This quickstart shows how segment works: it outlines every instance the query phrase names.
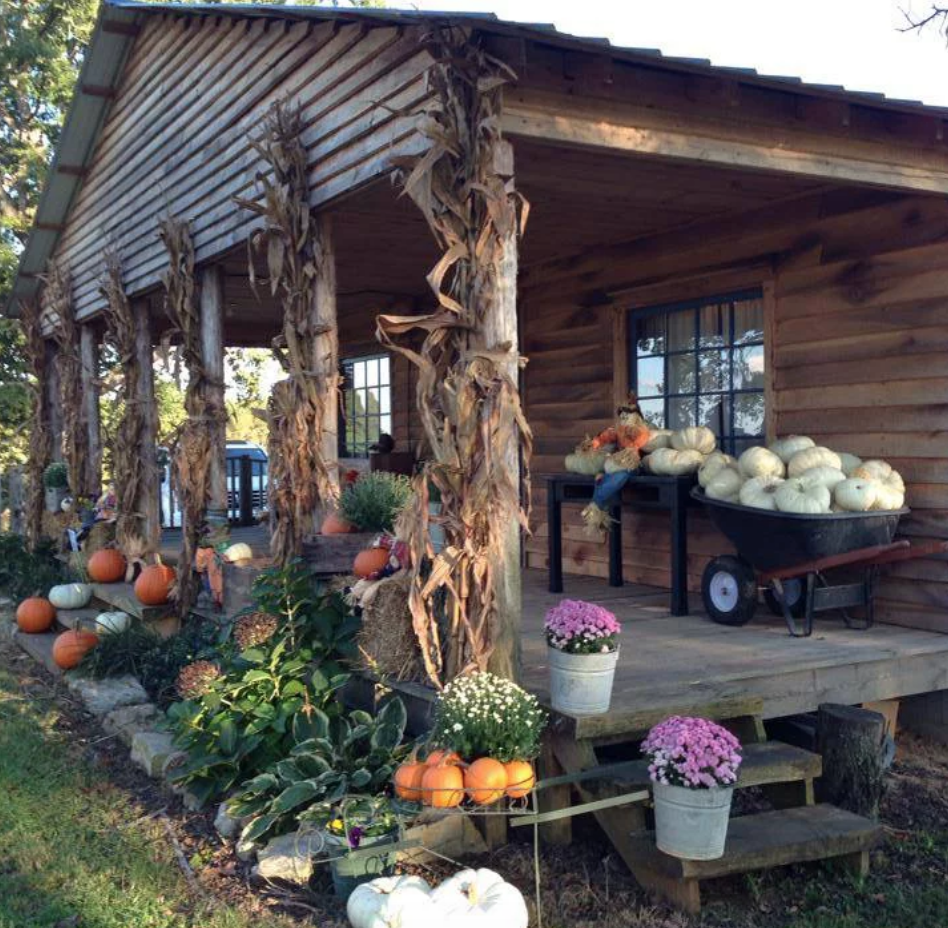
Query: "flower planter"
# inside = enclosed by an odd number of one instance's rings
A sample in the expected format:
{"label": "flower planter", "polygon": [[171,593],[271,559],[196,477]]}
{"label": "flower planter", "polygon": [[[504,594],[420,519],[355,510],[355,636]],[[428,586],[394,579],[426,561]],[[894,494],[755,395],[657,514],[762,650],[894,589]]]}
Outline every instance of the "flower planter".
{"label": "flower planter", "polygon": [[363,838],[360,843],[359,851],[372,847],[378,846],[378,853],[362,856],[350,857],[345,850],[346,842],[331,835],[326,834],[326,844],[330,854],[337,855],[331,861],[332,878],[335,895],[345,902],[357,886],[393,872],[396,859],[396,852],[384,849],[398,841],[398,833]]}
{"label": "flower planter", "polygon": [[693,860],[713,860],[722,857],[724,853],[733,791],[733,787],[691,788],[654,782],[653,787],[657,847],[663,852],[677,858]]}
{"label": "flower planter", "polygon": [[68,488],[56,487],[46,487],[44,492],[45,506],[47,512],[54,513],[60,513],[62,510],[62,502],[69,494]]}
{"label": "flower planter", "polygon": [[605,713],[609,710],[614,677],[620,649],[603,653],[583,654],[572,654],[548,646],[551,703],[553,710],[574,716],[585,716]]}

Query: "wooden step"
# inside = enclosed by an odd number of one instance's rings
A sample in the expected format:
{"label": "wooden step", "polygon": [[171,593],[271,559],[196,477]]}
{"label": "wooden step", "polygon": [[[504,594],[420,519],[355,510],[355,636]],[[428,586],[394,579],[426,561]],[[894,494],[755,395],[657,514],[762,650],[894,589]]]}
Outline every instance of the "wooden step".
{"label": "wooden step", "polygon": [[157,622],[169,616],[174,614],[174,605],[170,603],[162,606],[146,606],[140,602],[134,592],[132,583],[113,583],[109,584],[95,583],[93,587],[93,596],[107,608],[118,611],[122,611],[147,623]]}
{"label": "wooden step", "polygon": [[94,606],[90,606],[85,608],[73,610],[57,610],[56,619],[57,623],[66,629],[74,629],[81,626],[82,628],[95,631],[95,618],[104,610]]}
{"label": "wooden step", "polygon": [[657,849],[653,832],[643,832],[631,836],[631,852],[637,865],[632,868],[637,877],[640,869],[650,871],[667,878],[689,880],[714,878],[802,862],[860,855],[872,848],[881,835],[881,826],[867,819],[828,804],[809,806],[737,817],[730,820],[724,857],[714,860],[704,861],[682,860],[665,854]]}
{"label": "wooden step", "polygon": [[52,656],[53,645],[59,632],[51,632],[36,634],[27,634],[17,630],[14,634],[14,640],[20,648],[36,661],[41,664],[52,674],[56,676],[61,676],[63,672],[54,662]]}

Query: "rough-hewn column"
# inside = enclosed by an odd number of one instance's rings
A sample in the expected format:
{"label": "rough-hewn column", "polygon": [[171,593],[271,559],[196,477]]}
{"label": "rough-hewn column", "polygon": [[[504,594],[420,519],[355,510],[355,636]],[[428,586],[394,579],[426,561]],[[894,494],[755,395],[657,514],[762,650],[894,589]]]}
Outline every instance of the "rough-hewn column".
{"label": "rough-hewn column", "polygon": [[63,447],[63,422],[60,392],[60,376],[57,347],[54,341],[48,340],[46,344],[46,406],[48,410],[48,417],[51,447],[51,457],[53,461],[60,462],[64,460]]}
{"label": "rough-hewn column", "polygon": [[159,485],[157,462],[157,410],[155,396],[153,341],[148,300],[136,300],[131,305],[135,327],[135,349],[136,361],[139,368],[138,399],[142,414],[142,425],[140,446],[142,479],[139,491],[139,510],[143,516],[143,532],[147,552],[157,552],[160,546]]}
{"label": "rough-hewn column", "polygon": [[[209,406],[220,409],[224,409],[224,357],[223,324],[224,282],[223,268],[216,266],[209,266],[200,271],[200,310],[201,356],[207,379],[204,388]],[[208,515],[216,520],[226,520],[228,507],[226,461],[226,422],[222,420],[208,423],[210,450]]]}
{"label": "rough-hewn column", "polygon": [[95,329],[90,325],[81,325],[80,335],[81,369],[83,416],[88,440],[88,465],[86,469],[87,485],[81,488],[81,492],[90,496],[101,490],[102,449],[99,381],[98,376],[99,350],[98,341]]}

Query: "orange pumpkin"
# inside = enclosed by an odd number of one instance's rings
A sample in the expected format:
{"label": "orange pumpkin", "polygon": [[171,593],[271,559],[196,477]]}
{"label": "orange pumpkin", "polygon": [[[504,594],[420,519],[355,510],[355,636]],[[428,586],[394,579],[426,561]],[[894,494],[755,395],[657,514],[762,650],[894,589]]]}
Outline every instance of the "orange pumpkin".
{"label": "orange pumpkin", "polygon": [[58,636],[53,644],[52,657],[57,666],[64,670],[75,668],[86,654],[98,645],[99,639],[97,635],[90,631],[79,629],[65,631]]}
{"label": "orange pumpkin", "polygon": [[399,798],[412,802],[419,802],[423,799],[422,782],[424,774],[428,768],[424,763],[410,762],[399,766],[395,772],[394,779],[395,793]]}
{"label": "orange pumpkin", "polygon": [[436,808],[452,808],[458,806],[462,802],[464,794],[464,777],[460,768],[450,764],[442,764],[435,766],[426,766],[422,779],[423,800],[426,804]]}
{"label": "orange pumpkin", "polygon": [[480,758],[468,766],[463,775],[465,789],[473,802],[479,805],[486,805],[496,802],[504,796],[508,781],[507,772],[503,764],[493,758]]}
{"label": "orange pumpkin", "polygon": [[56,611],[52,604],[47,599],[40,597],[30,597],[21,602],[16,611],[16,619],[18,628],[23,632],[32,634],[45,632],[51,627],[56,616]]}
{"label": "orange pumpkin", "polygon": [[461,759],[457,753],[440,749],[436,749],[429,754],[424,762],[429,766],[446,765],[457,765],[461,763]]}
{"label": "orange pumpkin", "polygon": [[526,797],[535,786],[535,773],[533,767],[528,761],[516,760],[504,764],[507,777],[507,783],[506,794],[509,798],[518,799]]}
{"label": "orange pumpkin", "polygon": [[336,513],[331,512],[325,516],[320,529],[322,535],[330,535],[350,533],[355,532],[355,527]]}
{"label": "orange pumpkin", "polygon": [[104,583],[111,583],[121,581],[126,571],[126,561],[124,557],[118,550],[111,548],[106,548],[95,552],[89,559],[87,565],[87,571],[90,578],[93,582]]}
{"label": "orange pumpkin", "polygon": [[135,582],[134,587],[135,594],[139,601],[146,605],[156,606],[163,605],[168,602],[169,595],[176,578],[176,574],[173,568],[160,563],[145,567]]}
{"label": "orange pumpkin", "polygon": [[361,551],[356,557],[353,566],[353,572],[359,577],[365,579],[370,577],[382,570],[388,563],[390,555],[388,549],[377,547]]}

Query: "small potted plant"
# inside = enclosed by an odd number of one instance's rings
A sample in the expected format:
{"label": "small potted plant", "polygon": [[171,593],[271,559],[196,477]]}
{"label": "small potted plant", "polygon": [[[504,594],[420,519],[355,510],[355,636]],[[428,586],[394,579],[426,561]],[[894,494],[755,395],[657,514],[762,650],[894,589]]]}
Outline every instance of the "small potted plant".
{"label": "small potted plant", "polygon": [[657,847],[665,853],[682,859],[709,860],[720,858],[724,853],[733,789],[741,762],[741,748],[738,739],[725,728],[707,719],[674,716],[653,727],[642,745],[642,750],[649,762],[649,774],[653,784]]}
{"label": "small potted plant", "polygon": [[62,511],[62,503],[69,493],[67,464],[60,462],[53,462],[47,466],[43,474],[43,481],[45,492],[45,506],[47,511],[51,513],[58,513]]}
{"label": "small potted plant", "polygon": [[550,676],[551,704],[556,711],[575,716],[597,715],[608,711],[619,652],[620,624],[613,613],[601,606],[588,602],[566,599],[548,611],[545,620]]}

